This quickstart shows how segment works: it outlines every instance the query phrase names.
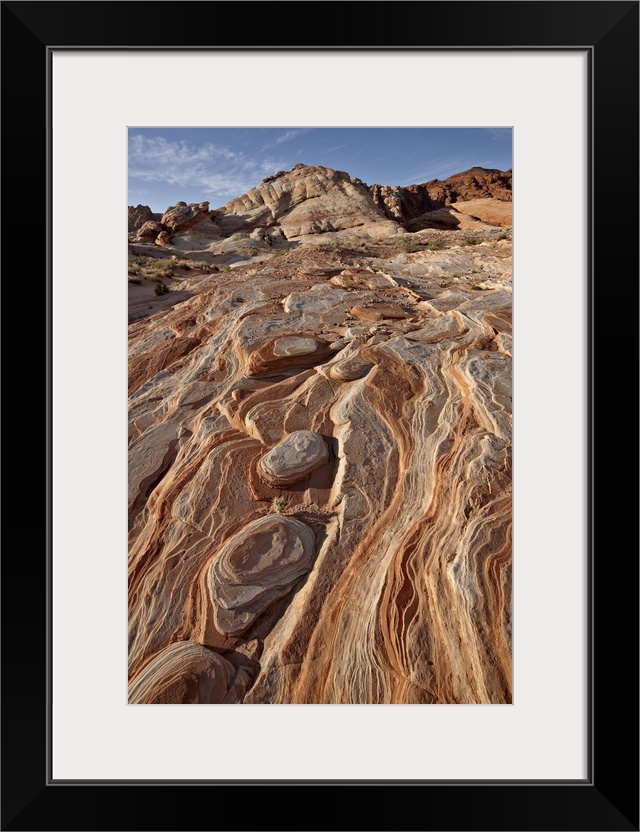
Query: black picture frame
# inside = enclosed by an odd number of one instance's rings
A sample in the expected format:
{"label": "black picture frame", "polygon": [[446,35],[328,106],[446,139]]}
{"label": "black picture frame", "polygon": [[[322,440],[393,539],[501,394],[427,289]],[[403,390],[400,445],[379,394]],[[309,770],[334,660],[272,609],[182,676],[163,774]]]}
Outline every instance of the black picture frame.
{"label": "black picture frame", "polygon": [[[37,378],[42,381],[46,410],[34,407],[31,425],[21,417],[20,434],[29,436],[30,455],[47,468],[34,501],[33,466],[18,465],[10,485],[18,517],[28,488],[30,509],[48,517],[42,536],[6,548],[3,559],[2,830],[354,829],[495,830],[638,830],[638,546],[629,518],[637,518],[636,495],[621,487],[636,445],[637,419],[630,420],[629,395],[608,376],[616,365],[637,384],[638,245],[638,2],[576,2],[387,2],[322,4],[321,25],[303,26],[306,3],[2,2],[3,184],[5,199],[3,274],[6,280],[16,242],[24,232],[24,212],[10,210],[16,195],[27,194],[29,223],[36,223],[38,244],[29,242],[30,269],[47,282],[48,292],[41,291],[41,316],[29,328],[46,336]],[[582,49],[590,59],[589,213],[591,231],[589,273],[589,605],[589,772],[585,781],[358,781],[350,781],[108,782],[57,782],[49,779],[51,498],[51,281],[48,142],[50,109],[49,68],[52,49],[168,48],[277,48],[298,49]],[[16,364],[14,390],[24,385],[24,365],[12,348],[6,364]],[[562,171],[549,171],[549,193],[562,196]],[[241,10],[241,29],[220,23]],[[13,281],[8,302],[10,314],[18,288]]]}

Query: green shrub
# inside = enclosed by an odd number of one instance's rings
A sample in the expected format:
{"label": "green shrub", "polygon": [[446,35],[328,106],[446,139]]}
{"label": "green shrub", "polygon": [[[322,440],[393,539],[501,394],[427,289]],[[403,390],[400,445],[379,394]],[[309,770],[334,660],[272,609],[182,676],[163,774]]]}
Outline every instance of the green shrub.
{"label": "green shrub", "polygon": [[167,294],[171,291],[169,287],[161,283],[157,283],[157,284],[154,290],[155,294],[159,296]]}

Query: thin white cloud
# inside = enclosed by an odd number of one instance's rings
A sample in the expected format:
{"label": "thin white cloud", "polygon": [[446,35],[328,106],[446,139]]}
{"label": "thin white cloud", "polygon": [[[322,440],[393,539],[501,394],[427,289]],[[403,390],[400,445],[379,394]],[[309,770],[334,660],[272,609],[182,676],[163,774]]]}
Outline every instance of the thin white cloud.
{"label": "thin white cloud", "polygon": [[347,144],[342,144],[337,146],[329,148],[326,150],[322,151],[319,155],[326,155],[326,154],[340,150],[348,146]]}
{"label": "thin white cloud", "polygon": [[288,142],[310,131],[313,128],[294,128],[286,131],[272,140],[263,145],[260,152],[264,152],[284,143]]}
{"label": "thin white cloud", "polygon": [[286,131],[285,133],[275,139],[272,146],[274,146],[290,141],[295,138],[308,132],[310,128],[301,128],[299,129],[294,129]]}
{"label": "thin white cloud", "polygon": [[[129,175],[132,181],[151,182],[162,182],[178,188],[200,188],[205,195],[233,198],[256,186],[263,175],[274,173],[278,168],[278,160],[271,159],[257,160],[243,153],[224,146],[210,143],[199,145],[184,140],[170,141],[163,137],[149,137],[137,133],[129,138]],[[286,162],[279,164],[286,166]]]}

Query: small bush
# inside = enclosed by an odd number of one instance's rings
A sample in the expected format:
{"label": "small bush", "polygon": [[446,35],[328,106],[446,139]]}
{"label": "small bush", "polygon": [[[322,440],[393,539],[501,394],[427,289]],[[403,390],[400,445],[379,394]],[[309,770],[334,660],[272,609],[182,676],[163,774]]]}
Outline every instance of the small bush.
{"label": "small bush", "polygon": [[484,241],[482,239],[473,237],[466,238],[466,239],[459,244],[462,246],[471,246],[480,244]]}
{"label": "small bush", "polygon": [[142,281],[139,279],[134,277],[130,277],[128,281],[129,283],[137,285],[141,285]]}
{"label": "small bush", "polygon": [[161,296],[167,294],[171,291],[169,287],[161,283],[158,283],[155,288],[154,291],[157,296]]}
{"label": "small bush", "polygon": [[271,506],[271,513],[281,513],[286,507],[288,503],[288,499],[283,496],[277,496],[273,498]]}
{"label": "small bush", "polygon": [[408,253],[412,253],[416,252],[420,250],[420,246],[415,240],[411,239],[404,238],[401,243],[401,247],[404,252]]}
{"label": "small bush", "polygon": [[504,240],[508,240],[509,238],[509,236],[505,233],[501,233],[496,239],[499,241]]}
{"label": "small bush", "polygon": [[432,251],[440,250],[446,248],[445,240],[435,239],[429,241],[424,244],[424,248],[428,250],[434,250]]}

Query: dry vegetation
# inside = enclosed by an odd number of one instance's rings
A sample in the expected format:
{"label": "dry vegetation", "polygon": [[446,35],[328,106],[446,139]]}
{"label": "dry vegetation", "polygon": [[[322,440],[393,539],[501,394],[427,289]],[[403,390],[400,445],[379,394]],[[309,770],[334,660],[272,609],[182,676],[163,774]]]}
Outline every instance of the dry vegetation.
{"label": "dry vegetation", "polygon": [[130,283],[139,284],[144,280],[158,282],[178,276],[184,276],[192,271],[211,272],[218,271],[218,267],[199,261],[179,257],[161,258],[151,256],[131,255],[128,262],[128,279]]}

